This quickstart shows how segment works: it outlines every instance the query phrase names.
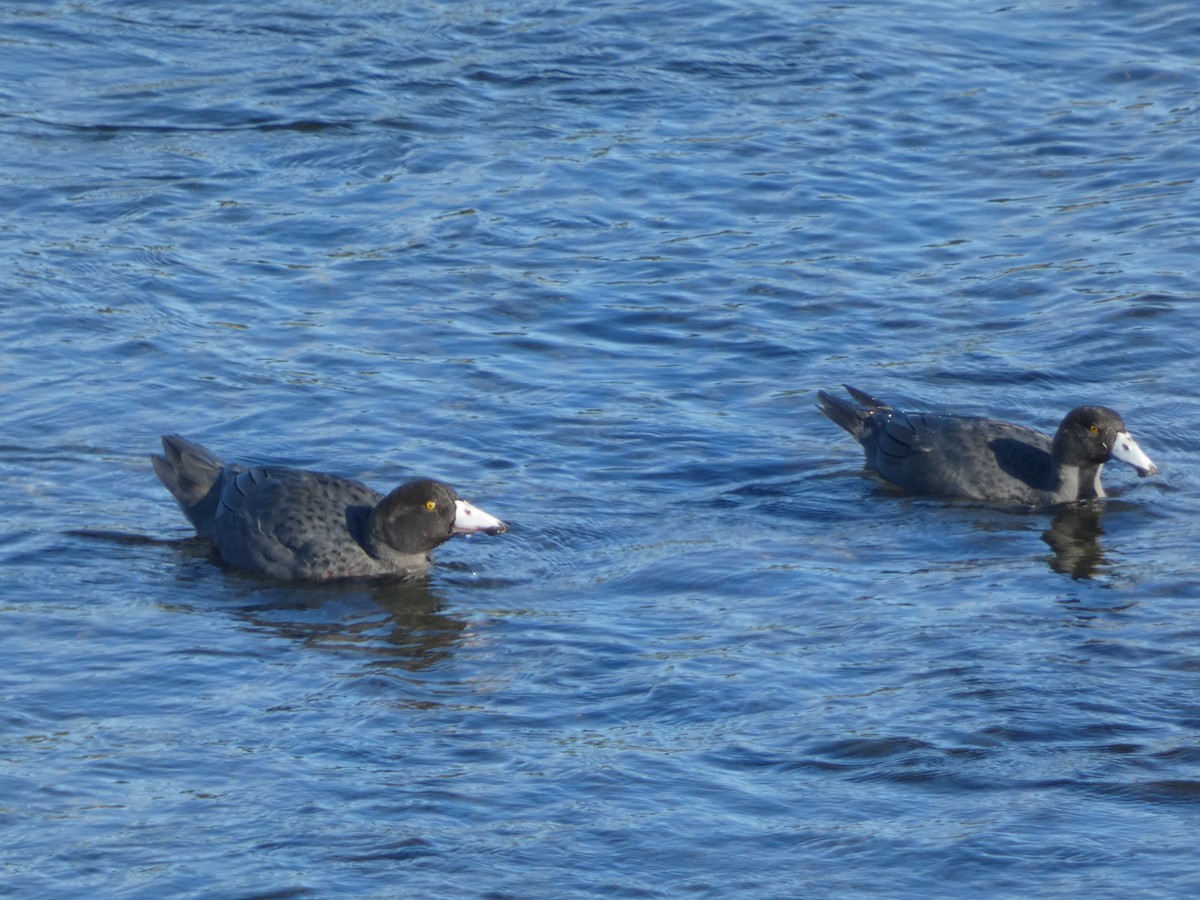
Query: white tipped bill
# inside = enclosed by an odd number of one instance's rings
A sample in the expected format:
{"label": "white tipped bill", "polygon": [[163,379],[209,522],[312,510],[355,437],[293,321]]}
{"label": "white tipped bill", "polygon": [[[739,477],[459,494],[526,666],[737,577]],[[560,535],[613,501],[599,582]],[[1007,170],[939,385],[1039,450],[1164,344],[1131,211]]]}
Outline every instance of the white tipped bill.
{"label": "white tipped bill", "polygon": [[1111,458],[1130,464],[1141,477],[1158,474],[1160,470],[1141,449],[1132,436],[1127,431],[1117,433],[1111,452]]}
{"label": "white tipped bill", "polygon": [[499,534],[507,531],[507,526],[497,518],[459,498],[456,502],[456,514],[453,526],[453,533],[469,535],[481,532],[488,534]]}

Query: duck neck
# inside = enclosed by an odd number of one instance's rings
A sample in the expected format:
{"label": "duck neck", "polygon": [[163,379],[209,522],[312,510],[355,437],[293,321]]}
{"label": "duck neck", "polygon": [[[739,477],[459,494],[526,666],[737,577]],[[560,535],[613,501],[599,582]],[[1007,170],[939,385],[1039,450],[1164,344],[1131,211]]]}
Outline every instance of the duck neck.
{"label": "duck neck", "polygon": [[1103,498],[1105,494],[1101,482],[1100,475],[1103,463],[1081,466],[1059,465],[1058,467],[1058,486],[1059,496],[1068,498],[1064,502],[1075,500],[1089,500]]}
{"label": "duck neck", "polygon": [[1099,499],[1105,496],[1100,479],[1103,462],[1079,462],[1080,453],[1071,451],[1069,441],[1061,428],[1053,440],[1051,453],[1059,484],[1060,497],[1063,493],[1077,500]]}
{"label": "duck neck", "polygon": [[347,526],[357,543],[371,556],[377,559],[382,555],[380,551],[383,543],[377,529],[373,507],[365,506],[355,506],[347,509]]}
{"label": "duck neck", "polygon": [[1105,496],[1100,477],[1103,463],[1081,467],[1077,470],[1079,479],[1078,492],[1078,500],[1100,499]]}

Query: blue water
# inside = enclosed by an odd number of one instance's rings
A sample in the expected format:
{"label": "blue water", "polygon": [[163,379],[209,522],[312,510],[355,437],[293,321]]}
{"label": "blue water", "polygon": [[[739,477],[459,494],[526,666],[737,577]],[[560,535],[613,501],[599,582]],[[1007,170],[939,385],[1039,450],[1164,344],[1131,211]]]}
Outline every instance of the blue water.
{"label": "blue water", "polygon": [[[1189,3],[1037,2],[343,3],[298,0],[262,13],[240,4],[44,3],[0,7],[0,382],[0,709],[0,894],[23,897],[410,897],[1191,896],[1200,891],[1200,575],[1196,574],[1200,196],[1200,14]],[[437,476],[514,526],[507,535],[449,542],[426,582],[290,588],[223,571],[195,540],[146,459],[175,430],[232,459],[325,468],[387,488],[414,474]],[[1080,401],[1116,406],[1163,474],[1146,481],[1112,465],[1102,511],[1055,515],[899,497],[862,472],[859,448],[815,411],[815,391],[844,381],[913,407],[993,415],[1048,429]]]}

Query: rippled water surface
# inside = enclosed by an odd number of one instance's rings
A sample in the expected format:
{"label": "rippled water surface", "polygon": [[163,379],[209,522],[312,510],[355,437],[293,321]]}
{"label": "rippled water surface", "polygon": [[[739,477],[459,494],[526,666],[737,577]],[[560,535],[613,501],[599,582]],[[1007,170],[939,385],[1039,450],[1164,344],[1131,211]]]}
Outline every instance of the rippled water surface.
{"label": "rippled water surface", "polygon": [[[1200,890],[1200,581],[1195,564],[1198,295],[1200,15],[1190,3],[1045,2],[333,3],[297,0],[261,12],[242,4],[39,3],[0,8],[1,397],[0,588],[0,891],[10,896],[607,896],[1191,896]],[[428,580],[407,585],[285,586],[224,571],[194,539],[146,460],[166,431],[180,431],[230,458],[324,468],[388,487],[416,473],[440,477],[514,526],[507,535],[449,542]],[[1110,465],[1101,509],[1035,513],[901,497],[862,473],[859,448],[815,411],[815,391],[844,381],[910,406],[995,415],[1052,430],[1065,410],[1085,400],[1117,407],[1163,474],[1147,480]]]}

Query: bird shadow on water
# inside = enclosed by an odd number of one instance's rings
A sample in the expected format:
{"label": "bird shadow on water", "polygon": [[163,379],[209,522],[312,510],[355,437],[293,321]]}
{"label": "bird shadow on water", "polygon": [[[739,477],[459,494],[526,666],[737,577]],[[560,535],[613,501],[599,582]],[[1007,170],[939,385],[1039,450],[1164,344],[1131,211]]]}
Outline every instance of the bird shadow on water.
{"label": "bird shadow on water", "polygon": [[[944,520],[945,525],[963,511],[971,514],[972,528],[984,532],[1010,530],[1016,520],[1018,530],[1041,530],[1041,540],[1052,550],[1046,561],[1051,571],[1078,581],[1097,581],[1116,574],[1116,562],[1104,545],[1103,516],[1138,511],[1139,505],[1113,498],[1085,501],[1048,508],[1016,508],[972,500],[917,497],[886,482],[872,482],[867,495],[869,499],[882,505],[881,509],[866,514],[871,518],[896,511],[885,504],[903,503],[919,509],[918,518],[927,527],[932,519]],[[822,521],[826,527],[838,520],[852,522],[861,512],[824,499],[812,500],[805,482],[792,480],[772,483],[749,483],[721,496],[722,505],[728,507],[749,503],[761,506],[773,517],[788,520]]]}
{"label": "bird shadow on water", "polygon": [[[310,647],[364,655],[372,665],[417,671],[431,666],[450,655],[468,627],[468,621],[445,612],[446,601],[425,575],[407,578],[351,578],[316,583],[280,582],[236,570],[223,562],[209,541],[192,536],[176,539],[160,539],[137,534],[94,530],[67,531],[71,537],[120,545],[169,547],[176,551],[175,586],[186,588],[190,597],[209,597],[217,607],[232,603],[235,616],[251,629],[266,631]],[[200,606],[195,599],[181,604],[178,594],[172,603],[194,610]]]}
{"label": "bird shadow on water", "polygon": [[272,584],[233,575],[248,602],[238,605],[237,617],[255,630],[265,630],[312,648],[361,655],[373,666],[418,671],[432,666],[449,657],[468,629],[467,620],[445,612],[445,598],[423,578],[405,581],[349,580],[315,584]]}
{"label": "bird shadow on water", "polygon": [[1055,511],[1049,526],[1042,534],[1042,539],[1053,551],[1048,563],[1052,570],[1076,580],[1091,580],[1106,572],[1111,566],[1100,538],[1105,534],[1102,524],[1103,509],[1099,503],[1090,502],[1068,506]]}
{"label": "bird shadow on water", "polygon": [[[1102,540],[1105,534],[1103,519],[1106,513],[1111,513],[1114,500],[1098,501],[1092,500],[1073,503],[1049,508],[1027,509],[996,508],[986,504],[981,508],[1016,517],[1029,524],[1021,525],[1022,531],[1031,526],[1033,530],[1045,525],[1040,535],[1042,541],[1049,547],[1051,554],[1044,558],[1051,571],[1078,581],[1101,581],[1110,576],[1118,575],[1114,561]],[[974,501],[963,501],[961,505],[974,509],[979,507]],[[1000,523],[990,518],[985,520],[995,526]],[[1116,501],[1125,509],[1136,508]],[[957,505],[959,501],[942,501]]]}

